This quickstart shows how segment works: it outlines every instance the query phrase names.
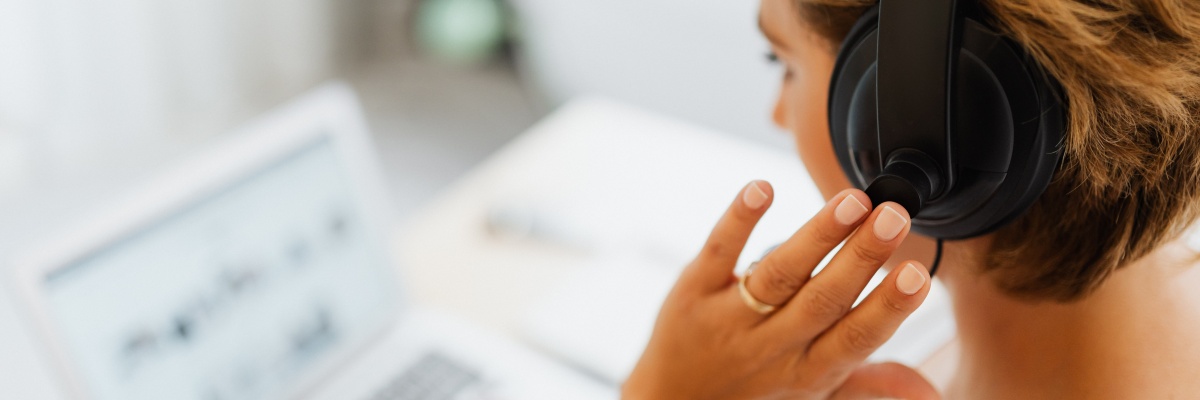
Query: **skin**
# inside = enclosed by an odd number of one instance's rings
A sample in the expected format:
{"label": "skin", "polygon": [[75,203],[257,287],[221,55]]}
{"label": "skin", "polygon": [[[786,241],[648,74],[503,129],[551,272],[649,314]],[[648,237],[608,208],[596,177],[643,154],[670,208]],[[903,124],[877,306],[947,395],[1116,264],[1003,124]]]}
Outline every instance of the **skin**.
{"label": "skin", "polygon": [[[877,268],[931,258],[931,240],[903,232],[893,241],[883,242],[869,234],[883,206],[900,207],[887,202],[850,226],[840,225],[829,214],[847,196],[856,196],[869,206],[863,193],[854,189],[839,168],[830,142],[826,117],[826,96],[837,47],[804,26],[790,0],[762,0],[760,22],[785,73],[772,119],[794,136],[800,158],[829,204],[783,246],[763,259],[746,286],[758,299],[783,305],[766,317],[753,312],[739,299],[732,269],[752,227],[771,203],[752,209],[742,192],[713,232],[703,251],[684,273],[663,306],[651,342],[622,390],[626,399],[783,398],[937,398],[940,394],[920,373],[899,364],[862,365],[862,360],[893,333],[897,325],[924,299],[929,283],[913,296],[895,290],[899,267],[858,308],[827,299],[851,298]],[[939,277],[951,294],[959,335],[954,344],[938,355],[941,373],[931,377],[946,398],[1022,399],[1189,398],[1200,392],[1200,344],[1194,339],[1200,332],[1200,281],[1194,252],[1180,243],[1168,243],[1151,254],[1116,271],[1094,294],[1072,304],[1024,301],[998,291],[971,260],[989,245],[986,237],[947,243]],[[827,239],[850,235],[846,245],[825,270],[810,279],[812,265],[832,249]]]}

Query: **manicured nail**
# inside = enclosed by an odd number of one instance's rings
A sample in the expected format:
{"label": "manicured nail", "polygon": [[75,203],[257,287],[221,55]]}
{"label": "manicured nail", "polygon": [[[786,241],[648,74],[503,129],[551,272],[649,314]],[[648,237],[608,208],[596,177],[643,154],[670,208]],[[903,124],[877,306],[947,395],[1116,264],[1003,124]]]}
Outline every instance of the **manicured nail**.
{"label": "manicured nail", "polygon": [[859,201],[852,194],[844,198],[835,209],[835,219],[840,223],[844,225],[849,225],[857,221],[868,212],[868,209]]}
{"label": "manicured nail", "polygon": [[896,286],[899,291],[907,295],[912,295],[918,292],[925,285],[926,277],[911,263],[907,263],[897,277],[896,282]]}
{"label": "manicured nail", "polygon": [[890,206],[884,206],[884,208],[877,218],[874,224],[874,232],[878,239],[886,242],[895,238],[902,230],[908,222],[906,218]]}
{"label": "manicured nail", "polygon": [[750,183],[744,192],[743,197],[744,203],[751,209],[756,210],[762,207],[767,200],[768,196],[765,191],[761,187],[761,182],[757,181]]}

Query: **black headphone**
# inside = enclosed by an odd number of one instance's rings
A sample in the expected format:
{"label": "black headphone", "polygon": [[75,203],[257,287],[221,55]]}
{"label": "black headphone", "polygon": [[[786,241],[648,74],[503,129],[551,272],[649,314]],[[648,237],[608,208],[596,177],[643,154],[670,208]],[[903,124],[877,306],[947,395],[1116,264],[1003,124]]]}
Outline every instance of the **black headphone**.
{"label": "black headphone", "polygon": [[1059,145],[1064,133],[1065,106],[1060,87],[1021,46],[985,25],[980,6],[969,0],[928,0],[907,3],[886,0],[868,10],[856,23],[841,46],[831,80],[828,107],[829,125],[833,146],[843,170],[857,187],[863,188],[875,204],[892,200],[909,210],[915,232],[940,239],[962,239],[989,233],[1018,217],[1044,192],[1060,159]]}

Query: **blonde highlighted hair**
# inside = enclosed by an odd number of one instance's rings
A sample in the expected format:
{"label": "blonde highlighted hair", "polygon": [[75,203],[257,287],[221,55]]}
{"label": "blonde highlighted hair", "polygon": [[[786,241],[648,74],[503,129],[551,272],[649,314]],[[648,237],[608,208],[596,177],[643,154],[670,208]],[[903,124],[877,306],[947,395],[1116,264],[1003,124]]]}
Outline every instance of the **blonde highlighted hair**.
{"label": "blonde highlighted hair", "polygon": [[[1001,289],[1021,298],[1066,301],[1080,299],[1097,288],[1116,269],[1142,257],[1166,242],[1180,236],[1200,215],[1200,0],[980,0],[994,29],[1004,32],[1027,51],[1061,84],[1068,102],[1068,129],[1063,143],[1064,159],[1047,191],[1038,199],[1027,214],[997,232],[980,265]],[[803,23],[832,42],[835,50],[857,18],[876,1],[852,0],[796,0]]]}

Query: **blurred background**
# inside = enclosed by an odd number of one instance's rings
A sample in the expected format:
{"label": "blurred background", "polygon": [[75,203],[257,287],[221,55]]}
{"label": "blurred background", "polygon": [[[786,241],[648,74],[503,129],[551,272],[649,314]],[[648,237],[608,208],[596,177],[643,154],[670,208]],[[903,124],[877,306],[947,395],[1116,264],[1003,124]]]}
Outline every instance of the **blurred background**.
{"label": "blurred background", "polygon": [[[765,58],[769,47],[756,28],[759,0],[0,0],[0,398],[51,398],[62,386],[46,361],[52,334],[32,328],[46,313],[32,309],[8,280],[14,261],[42,242],[64,241],[98,216],[117,217],[143,203],[124,197],[222,139],[235,128],[330,81],[348,82],[361,101],[397,222],[375,213],[362,219],[394,230],[386,238],[406,293],[420,304],[477,323],[585,373],[573,374],[613,395],[644,347],[663,297],[736,192],[752,179],[771,180],[777,200],[746,245],[746,254],[759,255],[786,238],[824,202],[795,156],[790,138],[771,125],[770,116],[781,72]],[[347,299],[344,310],[379,311],[357,303],[372,286],[388,280],[345,272],[375,266],[359,259],[312,255],[302,235],[263,235],[265,228],[292,229],[324,211],[272,217],[324,195],[352,196],[326,167],[313,175],[291,175],[283,189],[208,221],[244,237],[222,236],[221,246],[210,259],[137,243],[149,242],[200,248],[212,243],[172,234],[167,215],[122,232],[102,248],[163,257],[113,266],[132,268],[128,274],[75,273],[76,282],[98,285],[74,298],[77,312],[56,322],[81,322],[73,337],[133,351],[158,346],[139,330],[106,342],[88,321],[124,329],[127,315],[147,314],[184,343],[192,343],[192,293],[206,294],[210,280],[234,289],[276,266],[317,258],[334,269],[305,269],[314,287],[333,287],[326,297],[301,285],[279,285],[229,314],[260,322],[293,315],[279,310]],[[241,333],[290,333],[292,325],[226,323],[216,324],[226,340],[195,340],[222,351],[182,353],[213,358],[222,367],[216,376],[178,376],[253,388],[257,356],[270,355]],[[954,334],[947,302],[942,302],[898,341],[886,359],[913,360]],[[299,331],[327,335],[337,326],[366,327],[365,323],[336,324],[338,314],[320,305]],[[328,232],[355,232],[349,208],[335,207]],[[320,253],[384,258],[380,249],[347,245]],[[299,343],[296,354],[309,354],[312,336],[283,334],[269,343]],[[528,379],[557,380],[509,365],[504,370]],[[394,353],[373,351],[384,365],[394,365]],[[450,330],[462,334],[486,332],[470,328]],[[159,386],[161,380],[129,380],[133,382]],[[70,265],[108,257],[91,255]]]}
{"label": "blurred background", "polygon": [[788,141],[768,124],[778,73],[763,60],[767,46],[756,30],[757,1],[747,0],[149,0],[0,0],[0,195],[0,249],[46,225],[43,215],[72,219],[80,202],[94,202],[257,114],[330,78],[346,80],[360,92],[400,217],[405,217],[455,178],[569,98],[582,94],[598,94],[774,146],[787,146]]}

